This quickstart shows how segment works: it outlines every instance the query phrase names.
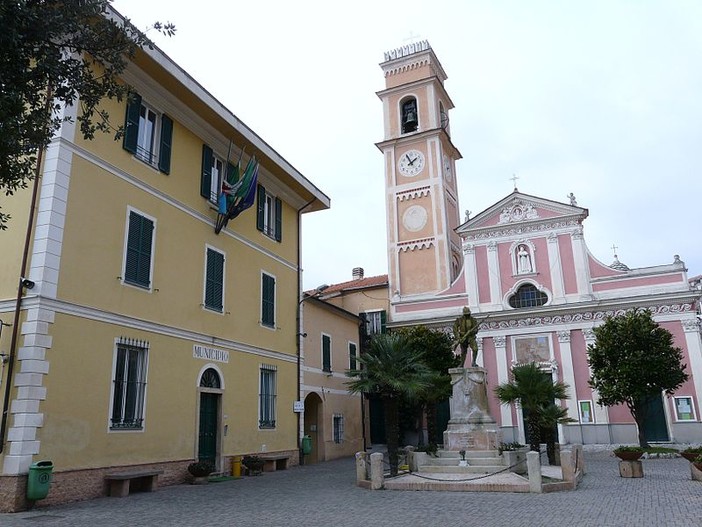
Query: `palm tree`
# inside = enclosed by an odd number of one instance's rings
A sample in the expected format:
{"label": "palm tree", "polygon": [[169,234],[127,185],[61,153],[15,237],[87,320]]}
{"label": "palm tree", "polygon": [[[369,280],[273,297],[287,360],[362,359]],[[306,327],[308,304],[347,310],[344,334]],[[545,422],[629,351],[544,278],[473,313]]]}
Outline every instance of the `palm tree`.
{"label": "palm tree", "polygon": [[376,334],[371,341],[370,349],[359,356],[360,369],[348,370],[346,375],[352,378],[346,383],[350,393],[375,393],[383,400],[385,415],[385,422],[387,433],[387,444],[391,476],[397,476],[399,432],[398,403],[401,398],[412,400],[418,398],[427,390],[431,388],[434,376],[422,359],[421,354],[409,348],[406,336],[399,333]]}
{"label": "palm tree", "polygon": [[552,405],[556,399],[561,400],[569,398],[567,384],[560,382],[554,383],[550,376],[542,371],[537,363],[532,363],[516,366],[512,369],[513,381],[501,384],[494,390],[498,398],[505,405],[519,402],[526,415],[526,424],[529,436],[531,451],[540,451],[541,435],[541,419],[544,409]]}
{"label": "palm tree", "polygon": [[551,403],[542,408],[540,414],[540,426],[545,444],[546,442],[548,460],[550,465],[556,465],[555,445],[557,438],[556,428],[558,424],[563,424],[571,422],[575,422],[575,419],[568,417],[568,409],[560,406],[554,402]]}

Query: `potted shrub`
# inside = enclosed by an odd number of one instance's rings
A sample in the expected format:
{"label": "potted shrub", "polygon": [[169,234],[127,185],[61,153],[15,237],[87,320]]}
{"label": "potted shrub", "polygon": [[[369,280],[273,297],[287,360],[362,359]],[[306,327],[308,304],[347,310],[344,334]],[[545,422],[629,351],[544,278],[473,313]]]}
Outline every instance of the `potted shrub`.
{"label": "potted shrub", "polygon": [[644,453],[644,449],[638,446],[620,446],[615,448],[613,452],[618,458],[624,461],[634,461],[640,459]]}
{"label": "potted shrub", "polygon": [[264,465],[264,460],[258,456],[254,455],[247,455],[242,458],[242,464],[246,467],[248,475],[258,475],[262,473]]}
{"label": "potted shrub", "polygon": [[679,452],[681,453],[679,454],[686,459],[691,462],[695,462],[695,460],[698,456],[702,455],[702,447],[689,447]]}
{"label": "potted shrub", "polygon": [[216,469],[213,463],[209,461],[198,461],[192,463],[188,465],[188,471],[193,477],[193,484],[200,484],[207,483],[208,479],[208,476]]}

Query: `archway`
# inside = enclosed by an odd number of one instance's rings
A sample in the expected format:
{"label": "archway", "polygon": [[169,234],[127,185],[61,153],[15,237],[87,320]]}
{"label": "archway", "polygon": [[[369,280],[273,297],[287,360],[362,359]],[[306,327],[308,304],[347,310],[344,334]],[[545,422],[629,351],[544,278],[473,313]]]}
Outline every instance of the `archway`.
{"label": "archway", "polygon": [[304,426],[304,434],[311,437],[312,452],[305,457],[305,463],[316,463],[325,459],[324,454],[324,439],[323,402],[318,394],[312,392],[307,395],[305,399]]}
{"label": "archway", "polygon": [[216,467],[218,464],[218,455],[220,448],[220,416],[222,385],[219,373],[213,368],[207,368],[201,374],[199,384],[199,416],[197,457],[199,461],[211,461]]}

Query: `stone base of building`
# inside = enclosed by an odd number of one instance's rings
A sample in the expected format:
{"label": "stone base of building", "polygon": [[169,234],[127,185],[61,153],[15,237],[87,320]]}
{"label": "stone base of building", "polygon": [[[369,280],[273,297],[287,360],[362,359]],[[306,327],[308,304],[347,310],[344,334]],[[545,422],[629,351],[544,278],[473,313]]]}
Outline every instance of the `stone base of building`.
{"label": "stone base of building", "polygon": [[462,425],[449,425],[448,429],[444,432],[444,450],[452,451],[469,450],[497,450],[500,446],[502,435],[495,423],[490,424]]}

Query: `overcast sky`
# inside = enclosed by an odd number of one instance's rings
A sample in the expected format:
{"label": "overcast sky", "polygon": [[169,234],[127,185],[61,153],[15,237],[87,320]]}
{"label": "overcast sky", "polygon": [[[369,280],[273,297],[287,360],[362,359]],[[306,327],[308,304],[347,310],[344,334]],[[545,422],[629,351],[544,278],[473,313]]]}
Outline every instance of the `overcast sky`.
{"label": "overcast sky", "polygon": [[460,209],[477,214],[512,192],[514,173],[521,192],[567,203],[570,191],[591,214],[584,224],[586,242],[594,257],[610,265],[615,244],[620,261],[632,268],[671,263],[676,253],[686,262],[690,276],[702,274],[700,231],[702,213],[702,3],[696,0],[510,1],[387,0],[226,2],[201,0],[195,4],[160,0],[115,0],[113,6],[142,29],[156,20],[175,22],[178,34],[170,39],[150,34],[159,47],[301,172],[331,198],[331,210],[304,215],[303,227],[304,288],[350,280],[352,267],[363,267],[367,276],[387,273],[387,264],[382,153],[373,144],[383,140],[381,100],[374,94],[385,87],[380,65],[384,52],[406,44],[413,35],[429,41],[449,77],[445,85],[456,107],[450,112],[452,140],[464,157],[457,163]]}

